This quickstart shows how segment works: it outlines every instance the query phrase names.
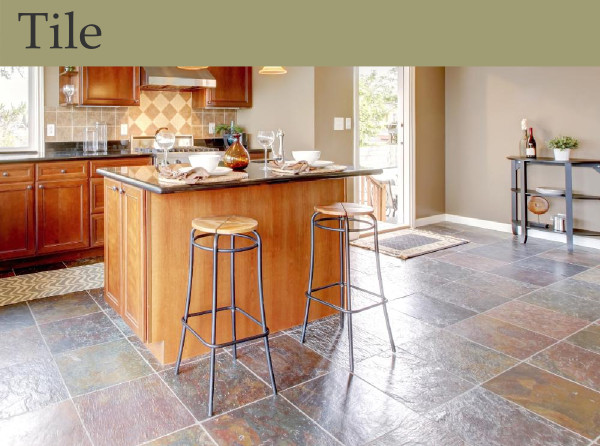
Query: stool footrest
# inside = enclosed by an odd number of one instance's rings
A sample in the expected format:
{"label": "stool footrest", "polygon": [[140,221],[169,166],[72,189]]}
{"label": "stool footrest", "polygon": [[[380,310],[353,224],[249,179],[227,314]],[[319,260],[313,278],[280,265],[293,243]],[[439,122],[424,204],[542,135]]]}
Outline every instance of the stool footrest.
{"label": "stool footrest", "polygon": [[[220,307],[215,310],[215,312],[225,311],[228,310],[235,309],[235,311],[240,312],[255,323],[262,327],[262,323],[255,318],[244,310],[238,307],[232,308],[232,306],[223,306],[225,307]],[[192,313],[188,314],[188,318],[191,317],[206,315],[212,313],[212,310],[204,310],[206,311]]]}
{"label": "stool footrest", "polygon": [[230,346],[258,339],[263,338],[268,336],[270,332],[268,327],[265,332],[235,340],[223,343],[215,344],[210,343],[206,341],[192,328],[188,325],[186,321],[182,318],[182,325],[194,335],[202,344],[211,349],[227,347]]}
{"label": "stool footrest", "polygon": [[325,305],[338,311],[347,314],[353,314],[362,312],[372,308],[386,304],[389,300],[383,296],[377,294],[353,285],[350,286],[350,288],[354,288],[372,295],[377,297],[381,299],[381,301],[368,306],[357,309],[348,310],[339,306],[323,300],[316,297],[311,294],[312,293],[337,286],[345,287],[347,285],[344,283],[339,282],[331,284],[312,289],[305,293],[305,295],[308,299],[313,300]]}

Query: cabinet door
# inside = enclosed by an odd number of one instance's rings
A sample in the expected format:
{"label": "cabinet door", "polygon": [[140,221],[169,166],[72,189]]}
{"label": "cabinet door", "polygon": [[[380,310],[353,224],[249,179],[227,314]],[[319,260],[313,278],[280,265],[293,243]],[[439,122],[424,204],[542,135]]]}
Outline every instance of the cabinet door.
{"label": "cabinet door", "polygon": [[121,312],[121,231],[122,224],[121,219],[121,183],[107,178],[104,182],[104,253],[105,275],[105,297],[108,303],[119,313]]}
{"label": "cabinet door", "polygon": [[214,107],[252,107],[252,67],[211,67],[207,70],[215,77],[217,84],[216,88],[204,89],[193,93],[193,108]]}
{"label": "cabinet door", "polygon": [[1,260],[19,257],[24,257],[35,254],[35,215],[33,183],[16,183],[12,184],[0,184],[0,200],[2,210],[0,213],[0,258]]}
{"label": "cabinet door", "polygon": [[37,227],[37,253],[42,254],[62,251],[89,248],[89,190],[87,178],[78,180],[56,181],[44,181],[36,183]]}
{"label": "cabinet door", "polygon": [[91,247],[100,247],[104,245],[104,214],[96,214],[90,216],[90,243]]}
{"label": "cabinet door", "polygon": [[90,178],[90,210],[91,214],[96,214],[103,213],[104,207],[104,182],[103,178]]}
{"label": "cabinet door", "polygon": [[80,67],[80,105],[126,106],[132,106],[139,105],[140,92],[139,88],[140,84],[140,67]]}
{"label": "cabinet door", "polygon": [[144,190],[126,185],[122,185],[122,243],[123,280],[122,289],[122,317],[132,329],[142,340],[146,340],[146,284],[145,243],[146,237],[144,195]]}

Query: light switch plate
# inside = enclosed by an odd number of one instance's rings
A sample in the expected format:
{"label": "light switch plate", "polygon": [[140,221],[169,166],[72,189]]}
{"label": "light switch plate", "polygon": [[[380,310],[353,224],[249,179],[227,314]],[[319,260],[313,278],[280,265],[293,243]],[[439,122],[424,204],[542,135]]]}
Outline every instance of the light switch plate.
{"label": "light switch plate", "polygon": [[346,130],[350,130],[352,127],[352,118],[345,118],[345,126]]}
{"label": "light switch plate", "polygon": [[121,136],[126,136],[128,133],[128,125],[126,124],[121,124],[120,126],[120,130]]}
{"label": "light switch plate", "polygon": [[342,117],[334,117],[334,131],[343,130],[344,130],[344,118]]}
{"label": "light switch plate", "polygon": [[214,134],[215,132],[215,124],[214,122],[210,122],[208,126],[208,130],[209,134]]}
{"label": "light switch plate", "polygon": [[47,129],[46,136],[51,137],[55,136],[55,125],[53,124],[47,124]]}

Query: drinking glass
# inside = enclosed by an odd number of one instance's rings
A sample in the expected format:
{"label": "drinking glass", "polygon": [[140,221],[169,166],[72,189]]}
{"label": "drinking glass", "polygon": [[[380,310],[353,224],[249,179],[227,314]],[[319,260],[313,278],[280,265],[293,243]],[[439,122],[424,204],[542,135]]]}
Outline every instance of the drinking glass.
{"label": "drinking glass", "polygon": [[84,152],[98,152],[98,136],[96,127],[86,127],[84,131]]}
{"label": "drinking glass", "polygon": [[175,142],[175,134],[171,132],[163,131],[155,135],[155,140],[159,148],[163,150],[164,154],[163,162],[162,164],[166,166],[168,164],[167,160],[168,156],[168,151],[174,146]]}
{"label": "drinking glass", "polygon": [[284,161],[283,156],[283,152],[282,147],[283,147],[282,143],[282,139],[279,139],[278,143],[273,145],[272,150],[272,156],[275,161],[282,162]]}
{"label": "drinking glass", "polygon": [[259,143],[263,148],[265,152],[264,166],[263,166],[262,170],[268,170],[267,163],[268,153],[268,149],[272,147],[275,139],[275,131],[266,131],[262,130],[257,132],[257,139]]}
{"label": "drinking glass", "polygon": [[67,104],[71,104],[72,102],[72,98],[74,94],[75,90],[75,86],[72,84],[67,84],[63,86],[62,91],[64,95],[65,95],[67,100]]}

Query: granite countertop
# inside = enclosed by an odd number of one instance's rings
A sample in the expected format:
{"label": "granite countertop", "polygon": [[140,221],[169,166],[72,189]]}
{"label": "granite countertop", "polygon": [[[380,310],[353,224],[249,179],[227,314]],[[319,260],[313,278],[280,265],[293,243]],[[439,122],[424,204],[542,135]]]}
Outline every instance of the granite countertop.
{"label": "granite countertop", "polygon": [[262,170],[263,162],[252,162],[245,170],[248,174],[248,178],[242,180],[217,183],[210,183],[190,185],[168,185],[159,182],[156,169],[152,166],[108,168],[97,169],[97,173],[106,177],[158,194],[164,194],[212,189],[217,189],[267,184],[275,184],[296,181],[307,181],[325,179],[331,179],[382,174],[382,169],[356,169],[350,166],[345,170],[340,172],[324,172],[296,175],[276,175],[270,172]]}
{"label": "granite countertop", "polygon": [[600,160],[596,159],[586,159],[572,158],[567,161],[556,160],[552,157],[545,157],[529,158],[521,156],[508,156],[507,159],[511,160],[528,162],[540,164],[561,164],[570,163],[574,165],[583,164],[596,164],[600,165]]}
{"label": "granite countertop", "polygon": [[55,161],[78,160],[108,159],[113,158],[123,158],[143,156],[151,156],[148,154],[143,154],[131,153],[128,149],[124,150],[115,150],[104,152],[92,153],[88,152],[84,152],[80,149],[74,149],[70,150],[51,151],[42,156],[37,153],[29,153],[25,152],[10,154],[0,154],[0,164],[5,163],[38,162],[36,161]]}

